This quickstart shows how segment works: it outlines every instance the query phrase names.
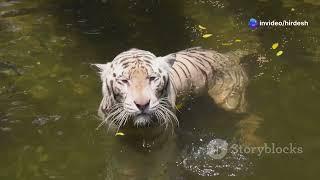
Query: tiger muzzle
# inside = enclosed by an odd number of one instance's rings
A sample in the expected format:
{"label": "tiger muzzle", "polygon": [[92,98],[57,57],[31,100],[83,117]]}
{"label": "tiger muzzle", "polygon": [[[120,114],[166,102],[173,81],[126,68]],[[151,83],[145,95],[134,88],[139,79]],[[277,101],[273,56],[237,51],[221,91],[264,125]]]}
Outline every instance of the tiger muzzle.
{"label": "tiger muzzle", "polygon": [[138,109],[143,113],[147,110],[149,109],[150,102],[150,98],[149,100],[143,101],[134,101],[135,104]]}

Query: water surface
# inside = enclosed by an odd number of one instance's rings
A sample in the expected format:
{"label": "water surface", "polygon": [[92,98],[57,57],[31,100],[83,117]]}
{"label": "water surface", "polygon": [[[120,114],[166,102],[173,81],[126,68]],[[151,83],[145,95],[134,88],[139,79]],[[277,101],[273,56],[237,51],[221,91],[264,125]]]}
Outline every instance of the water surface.
{"label": "water surface", "polygon": [[[311,0],[298,1],[290,0],[275,1],[263,0],[248,1],[228,0],[215,1],[209,0],[154,0],[150,1],[134,0],[120,2],[112,0],[93,1],[85,0],[52,1],[47,0],[36,1],[2,0],[0,6],[0,179],[175,179],[224,179],[228,176],[236,176],[251,179],[258,177],[265,179],[317,179],[319,148],[318,113],[320,97],[320,48],[319,44],[320,16],[320,2]],[[250,112],[261,119],[242,121],[244,117],[219,110],[207,97],[194,100],[185,106],[179,115],[181,125],[177,130],[177,136],[159,147],[146,148],[141,140],[109,135],[103,129],[95,130],[99,123],[96,112],[101,97],[99,76],[88,64],[110,62],[118,53],[133,47],[149,50],[158,55],[163,55],[193,46],[202,46],[224,52],[239,49],[245,49],[256,54],[247,63],[250,74],[250,83],[248,93]],[[213,160],[205,156],[204,148],[209,141],[215,138],[223,139],[230,143],[241,143],[238,135],[244,127],[252,126],[260,142],[275,143],[280,146],[285,146],[291,143],[303,147],[303,154],[264,154],[260,156],[253,154],[229,153],[223,160]],[[305,20],[309,21],[309,27],[284,27],[262,28],[252,31],[247,26],[247,21],[252,17],[268,20],[276,19]],[[203,39],[202,34],[212,33],[211,38]],[[275,50],[270,48],[276,41],[280,46]],[[278,50],[285,52],[282,56],[275,56]],[[207,30],[199,30],[198,25],[206,26]]]}

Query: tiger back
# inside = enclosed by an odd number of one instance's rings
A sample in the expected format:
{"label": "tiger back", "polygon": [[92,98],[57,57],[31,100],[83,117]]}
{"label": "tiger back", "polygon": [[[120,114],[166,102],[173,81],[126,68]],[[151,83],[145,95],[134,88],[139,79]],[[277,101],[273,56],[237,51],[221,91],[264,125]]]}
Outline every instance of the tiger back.
{"label": "tiger back", "polygon": [[200,95],[205,92],[208,92],[215,102],[223,108],[227,110],[238,112],[244,112],[246,108],[245,92],[248,84],[248,78],[245,69],[240,63],[241,56],[232,53],[226,54],[222,54],[215,51],[199,48],[191,48],[175,53],[175,62],[172,67],[171,73],[171,77],[178,96],[183,96],[190,93]]}

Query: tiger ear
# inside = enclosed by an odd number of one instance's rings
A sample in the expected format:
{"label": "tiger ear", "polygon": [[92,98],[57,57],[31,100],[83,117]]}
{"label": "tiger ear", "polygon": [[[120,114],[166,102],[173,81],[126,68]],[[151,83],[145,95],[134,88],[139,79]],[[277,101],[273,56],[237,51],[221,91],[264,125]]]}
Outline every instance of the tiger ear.
{"label": "tiger ear", "polygon": [[170,70],[176,59],[176,55],[174,54],[169,54],[169,55],[162,57],[158,57],[157,56],[156,61],[160,67],[162,67],[168,70]]}
{"label": "tiger ear", "polygon": [[171,67],[174,63],[176,60],[176,54],[170,54],[168,55],[163,57],[165,62]]}
{"label": "tiger ear", "polygon": [[110,63],[105,63],[107,64],[90,64],[90,68],[91,67],[99,72],[108,71],[110,66]]}

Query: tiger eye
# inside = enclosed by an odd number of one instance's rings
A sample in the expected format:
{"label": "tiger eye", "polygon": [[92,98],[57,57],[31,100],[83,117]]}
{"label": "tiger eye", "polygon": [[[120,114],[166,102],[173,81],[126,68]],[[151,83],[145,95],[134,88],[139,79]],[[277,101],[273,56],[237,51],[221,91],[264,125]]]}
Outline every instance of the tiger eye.
{"label": "tiger eye", "polygon": [[120,81],[123,83],[128,84],[130,82],[128,80],[124,79]]}
{"label": "tiger eye", "polygon": [[153,76],[149,77],[150,82],[151,81],[153,81],[157,78],[154,76]]}

